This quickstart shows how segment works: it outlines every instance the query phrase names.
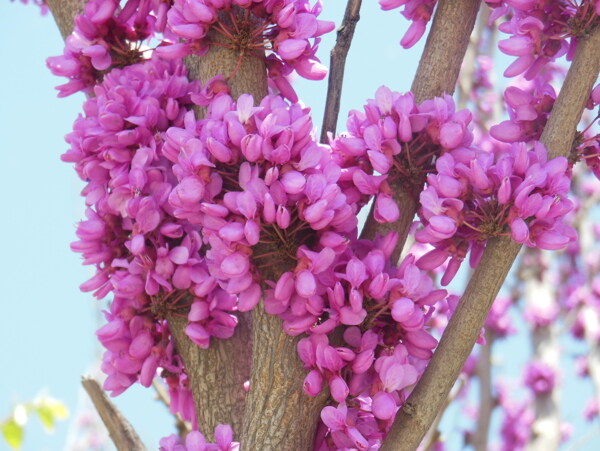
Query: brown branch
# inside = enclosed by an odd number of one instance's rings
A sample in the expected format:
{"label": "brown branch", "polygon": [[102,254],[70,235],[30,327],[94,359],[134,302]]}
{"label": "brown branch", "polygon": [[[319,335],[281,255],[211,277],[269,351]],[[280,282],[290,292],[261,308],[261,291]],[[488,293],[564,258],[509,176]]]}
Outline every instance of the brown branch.
{"label": "brown branch", "polygon": [[252,376],[246,411],[242,441],[242,450],[278,450],[309,451],[313,449],[314,437],[321,411],[329,399],[328,393],[325,389],[316,397],[311,397],[305,394],[302,387],[307,372],[297,354],[297,344],[300,337],[291,337],[283,332],[281,321],[278,317],[265,313],[261,303],[253,311],[254,346]]}
{"label": "brown branch", "polygon": [[82,384],[89,396],[107,429],[114,444],[119,451],[145,451],[146,448],[131,425],[114,405],[95,379],[87,378],[82,378]]}
{"label": "brown branch", "polygon": [[[480,4],[480,0],[446,0],[439,2],[418,68],[411,89],[417,103],[436,96],[453,93],[463,60],[475,22]],[[392,255],[392,261],[396,262],[399,258],[407,237],[419,204],[419,194],[423,187],[413,187],[409,189],[402,184],[402,179],[398,177],[390,182],[394,200],[400,208],[400,218],[394,223],[380,224],[374,220],[374,204],[372,207],[360,237],[372,239],[377,235],[383,235],[392,230],[398,232],[399,236],[397,246]]]}
{"label": "brown branch", "polygon": [[438,413],[435,419],[424,438],[420,448],[424,451],[432,451],[436,448],[436,444],[443,438],[439,428],[439,426],[447,409],[455,400],[460,394],[466,384],[467,376],[460,378],[449,394],[442,408]]}
{"label": "brown branch", "polygon": [[338,29],[336,43],[330,54],[330,69],[328,81],[328,89],[326,99],[326,103],[320,139],[322,143],[326,143],[328,139],[328,132],[335,134],[339,114],[345,67],[346,60],[351,44],[357,22],[360,20],[360,10],[362,0],[348,0],[343,20],[341,25]]}
{"label": "brown branch", "polygon": [[248,314],[238,314],[239,323],[235,331],[234,336],[226,340],[212,338],[209,349],[201,349],[185,334],[185,329],[188,323],[187,319],[172,314],[167,317],[168,323],[179,354],[183,360],[190,382],[190,386],[194,398],[199,430],[206,436],[212,439],[215,427],[219,424],[230,424],[237,436],[242,429],[244,409],[246,395],[243,385],[250,377],[250,357],[252,348],[251,344]]}
{"label": "brown branch", "polygon": [[577,125],[580,119],[591,90],[598,76],[600,68],[600,26],[596,26],[594,30],[579,41],[577,51],[559,95],[552,109],[551,113],[540,140],[546,145],[550,159],[560,155],[568,156],[574,142]]}
{"label": "brown branch", "polygon": [[46,2],[55,20],[64,40],[72,33],[74,26],[74,20],[77,15],[83,12],[87,0],[47,0]]}
{"label": "brown branch", "polygon": [[[252,348],[251,315],[246,313],[237,313],[238,325],[232,338],[224,340],[213,338],[208,349],[201,349],[186,336],[185,329],[188,320],[172,315],[168,317],[169,326],[191,382],[191,387],[195,402],[199,430],[211,439],[215,428],[219,424],[230,424],[238,440],[242,431],[247,393],[242,385],[250,379]],[[186,59],[189,79],[198,79],[204,84],[219,73],[230,78],[229,83],[233,97],[237,98],[241,93],[251,93],[257,105],[267,93],[267,81],[264,54],[257,53],[244,55],[236,71],[241,56],[239,50],[213,45],[204,57],[191,56]],[[215,42],[224,43],[224,37],[211,30],[208,37]],[[224,22],[227,17],[220,17]]]}
{"label": "brown branch", "polygon": [[[456,309],[426,370],[402,409],[398,413],[394,424],[383,446],[381,451],[416,449],[447,396],[474,344],[491,306],[521,246],[507,237],[497,237],[489,240],[481,260],[470,281],[463,296]],[[570,154],[572,141],[567,138],[573,135],[587,99],[600,69],[600,26],[580,42],[573,62],[542,137],[542,141],[553,156]]]}

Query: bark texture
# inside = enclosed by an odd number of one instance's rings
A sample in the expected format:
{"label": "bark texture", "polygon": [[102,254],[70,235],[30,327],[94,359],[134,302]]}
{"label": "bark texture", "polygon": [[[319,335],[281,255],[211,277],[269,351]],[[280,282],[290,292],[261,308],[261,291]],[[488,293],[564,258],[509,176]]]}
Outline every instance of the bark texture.
{"label": "bark texture", "polygon": [[303,392],[303,382],[307,372],[297,354],[297,343],[301,337],[291,337],[283,332],[281,320],[276,316],[265,313],[262,303],[253,310],[253,336],[254,344],[252,374],[243,431],[242,446],[243,451],[257,450],[274,451],[286,450],[293,451],[312,451],[315,432],[321,410],[328,400],[328,393],[325,389],[317,397],[310,397]]}
{"label": "bark texture", "polygon": [[72,33],[74,26],[74,20],[77,15],[83,12],[84,7],[87,2],[86,0],[47,0],[46,2],[62,35],[63,39],[65,39]]}
{"label": "bark texture", "polygon": [[231,424],[237,439],[242,428],[246,399],[246,393],[243,385],[250,377],[250,358],[252,347],[249,314],[238,314],[239,323],[232,338],[226,340],[212,339],[209,349],[201,349],[186,335],[185,330],[188,323],[187,319],[173,315],[168,316],[168,323],[179,354],[183,359],[190,382],[190,386],[194,398],[199,430],[212,441],[215,427],[219,424]]}
{"label": "bark texture", "polygon": [[[200,348],[188,338],[184,331],[188,320],[174,316],[168,318],[170,329],[176,342],[177,349],[183,360],[190,380],[196,408],[199,430],[212,439],[215,426],[223,423],[230,424],[238,441],[242,430],[247,394],[242,385],[250,379],[251,370],[252,342],[251,315],[238,313],[238,325],[232,338],[225,340],[213,338],[210,347],[205,350]],[[252,95],[257,105],[267,93],[266,69],[262,55],[258,52],[242,54],[240,49],[234,47],[230,48],[212,45],[206,55],[201,57],[191,56],[186,59],[189,79],[198,79],[204,84],[217,75],[221,74],[230,79],[228,83],[234,99],[244,92]],[[209,38],[221,45],[233,46],[232,42],[218,32],[210,31]],[[222,17],[223,22],[230,23],[227,17]]]}

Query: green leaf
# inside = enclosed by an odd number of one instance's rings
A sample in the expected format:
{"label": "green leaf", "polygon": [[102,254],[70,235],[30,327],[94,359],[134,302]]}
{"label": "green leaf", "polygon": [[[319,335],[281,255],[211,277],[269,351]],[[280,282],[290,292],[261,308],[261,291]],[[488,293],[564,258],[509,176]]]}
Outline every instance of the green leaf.
{"label": "green leaf", "polygon": [[61,402],[52,398],[44,397],[39,400],[36,403],[35,409],[45,428],[50,431],[54,430],[55,419],[65,419],[68,415],[68,408]]}
{"label": "green leaf", "polygon": [[14,418],[12,418],[0,424],[0,428],[3,436],[11,448],[16,450],[20,449],[23,441],[24,433],[23,427],[16,422]]}

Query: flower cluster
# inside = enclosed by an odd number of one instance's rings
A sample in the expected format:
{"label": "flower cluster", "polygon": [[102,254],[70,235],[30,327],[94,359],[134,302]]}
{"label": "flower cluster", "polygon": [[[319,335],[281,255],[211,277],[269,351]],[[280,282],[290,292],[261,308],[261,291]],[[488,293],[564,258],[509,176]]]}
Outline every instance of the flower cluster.
{"label": "flower cluster", "polygon": [[403,47],[407,49],[415,45],[423,35],[427,25],[433,13],[437,0],[378,0],[382,10],[391,10],[403,6],[402,15],[412,22],[409,28],[403,37],[400,43]]}
{"label": "flower cluster", "polygon": [[547,150],[539,142],[529,151],[524,143],[512,144],[508,152],[490,153],[472,149],[447,153],[436,161],[437,173],[430,175],[427,180],[428,186],[421,194],[421,207],[420,214],[424,227],[415,233],[417,241],[432,244],[435,248],[419,259],[418,264],[421,269],[434,269],[450,258],[450,262],[442,279],[442,284],[448,284],[457,272],[468,251],[471,250],[470,263],[472,267],[477,266],[487,240],[491,237],[510,233],[513,239],[528,246],[554,250],[565,248],[575,237],[575,231],[561,220],[572,208],[572,202],[566,198],[570,185],[567,160],[562,157],[547,161]]}
{"label": "flower cluster", "polygon": [[511,37],[499,42],[499,47],[502,52],[518,58],[503,72],[506,77],[513,77],[522,73],[529,80],[533,79],[545,65],[565,55],[569,58],[573,55],[578,39],[599,24],[600,3],[595,0],[584,0],[577,2],[570,0],[552,0],[536,1],[506,0],[506,4],[510,6],[511,18],[500,25],[499,29]]}
{"label": "flower cluster", "polygon": [[556,97],[556,93],[550,84],[546,83],[538,85],[539,78],[536,78],[531,89],[521,89],[515,86],[508,87],[504,94],[504,98],[510,119],[491,127],[490,134],[497,140],[510,143],[517,142],[525,142],[539,140],[555,101]]}
{"label": "flower cluster", "polygon": [[447,151],[471,145],[473,136],[468,127],[472,116],[467,110],[455,111],[454,101],[448,96],[427,100],[416,106],[412,93],[399,94],[382,85],[377,91],[374,99],[369,99],[364,108],[364,113],[356,110],[351,112],[347,124],[348,131],[335,139],[332,144],[336,157],[345,171],[342,178],[343,186],[354,189],[361,195],[363,204],[372,196],[376,195],[374,217],[379,222],[393,222],[398,219],[400,212],[392,197],[391,183],[404,186],[410,192],[419,192],[428,173],[434,170],[433,159]]}
{"label": "flower cluster", "polygon": [[[321,81],[326,75],[327,71],[316,56],[320,36],[334,29],[333,22],[317,20],[323,6],[319,0],[311,8],[307,0],[282,0],[277,2],[258,0],[243,1],[229,0],[176,0],[168,13],[166,35],[174,41],[171,45],[158,48],[159,53],[166,57],[180,58],[190,54],[204,55],[213,44],[239,51],[241,60],[246,57],[255,57],[264,58],[265,51],[272,52],[266,59],[270,82],[285,96],[295,102],[297,97],[286,76],[295,71],[304,78]],[[236,9],[242,5],[244,10]]]}
{"label": "flower cluster", "polygon": [[53,74],[69,78],[69,82],[58,87],[60,98],[81,91],[91,93],[95,84],[101,81],[104,74],[114,67],[122,67],[139,62],[145,58],[140,44],[152,36],[158,23],[160,15],[164,16],[166,4],[161,2],[157,4],[156,11],[151,5],[155,2],[147,2],[147,9],[141,9],[139,1],[129,0],[124,8],[120,9],[118,0],[90,0],[85,6],[84,13],[77,16],[73,33],[67,38],[63,55],[47,58],[47,64]]}
{"label": "flower cluster", "polygon": [[[393,249],[388,240],[381,240],[375,245],[365,242],[359,242],[362,248],[346,263],[345,272],[333,289],[327,289],[329,307],[322,315],[326,320],[309,331],[312,335],[301,340],[298,346],[299,354],[309,372],[304,383],[304,391],[313,397],[319,393],[325,383],[329,386],[332,398],[338,405],[324,408],[321,415],[323,423],[315,448],[324,450],[346,448],[368,449],[384,437],[398,409],[404,402],[427,363],[437,342],[424,328],[434,306],[446,296],[445,290],[435,290],[432,281],[416,267],[412,256],[407,257],[397,269],[389,265],[389,255],[385,255],[385,249]],[[326,334],[337,315],[344,324],[356,324],[345,329],[343,337],[346,346],[333,346]]]}
{"label": "flower cluster", "polygon": [[114,299],[106,316],[108,323],[98,331],[98,337],[107,350],[104,356],[103,370],[108,376],[104,387],[116,396],[138,380],[143,386],[149,386],[159,367],[184,379],[173,378],[169,384],[174,406],[179,406],[184,418],[192,419],[194,411],[190,396],[180,394],[185,385],[182,362],[175,355],[165,317],[178,303],[184,302],[184,295],[174,290],[185,288],[188,267],[204,264],[199,252],[200,241],[197,231],[185,224],[177,222],[167,201],[173,182],[168,160],[163,156],[161,135],[171,126],[181,124],[185,113],[191,103],[190,94],[197,91],[196,83],[189,83],[182,63],[153,60],[111,71],[94,90],[94,96],[86,101],[84,107],[85,115],[76,120],[73,133],[67,136],[70,148],[63,156],[64,161],[75,163],[76,172],[87,183],[82,193],[86,199],[88,219],[80,223],[77,230],[78,241],[72,244],[73,251],[83,253],[84,263],[96,266],[96,274],[81,286],[82,291],[92,291],[100,299],[112,291]]}
{"label": "flower cluster", "polygon": [[239,443],[233,441],[233,431],[229,425],[220,424],[215,427],[215,443],[208,443],[204,435],[198,431],[192,431],[183,439],[174,434],[160,440],[160,446],[159,451],[239,451]]}
{"label": "flower cluster", "polygon": [[525,370],[525,374],[524,379],[525,385],[529,387],[536,396],[538,396],[551,393],[555,386],[556,382],[556,377],[555,370],[549,365],[541,361],[533,361],[528,364]]}

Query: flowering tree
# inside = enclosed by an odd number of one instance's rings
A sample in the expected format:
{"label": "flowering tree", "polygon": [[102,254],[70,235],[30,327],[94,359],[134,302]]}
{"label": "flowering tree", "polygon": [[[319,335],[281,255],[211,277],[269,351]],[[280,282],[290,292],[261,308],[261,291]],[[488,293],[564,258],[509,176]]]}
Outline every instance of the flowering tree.
{"label": "flowering tree", "polygon": [[[594,128],[600,88],[593,89],[600,66],[600,1],[587,0],[440,0],[379,0],[384,11],[399,8],[412,23],[400,44],[414,46],[433,19],[419,68],[410,91],[402,94],[382,85],[362,109],[349,112],[346,132],[336,134],[345,61],[359,17],[361,0],[349,0],[331,57],[326,113],[319,141],[308,109],[300,103],[291,76],[322,80],[328,72],[315,55],[321,35],[333,31],[335,24],[317,19],[323,5],[305,0],[89,0],[46,0],[66,41],[65,54],[47,59],[51,71],[69,80],[58,88],[60,97],[83,91],[88,97],[68,139],[69,149],[63,156],[85,182],[86,219],[79,224],[74,248],[97,272],[80,289],[113,298],[97,335],[104,347],[104,388],[115,397],[136,382],[148,387],[159,377],[167,385],[170,410],[179,419],[180,433],[160,440],[163,450],[259,450],[412,449],[440,444],[437,423],[448,402],[470,385],[454,381],[478,377],[481,396],[476,428],[466,438],[476,449],[487,449],[490,413],[497,405],[504,410],[503,441],[508,450],[530,445],[553,450],[561,438],[555,386],[558,378],[554,329],[562,313],[575,336],[588,341],[592,351],[581,369],[600,385],[597,258],[588,210],[600,191],[590,184],[591,174],[599,175],[600,142]],[[501,386],[494,399],[490,373],[490,346],[511,332],[507,311],[520,299],[525,299],[525,319],[531,324],[535,355],[524,376],[532,400],[516,404]],[[136,434],[92,381],[85,382],[119,449],[145,449]],[[514,81],[499,102],[490,83],[491,59],[498,30],[505,34],[497,47],[515,59],[503,74]],[[493,303],[523,244],[527,245],[508,295]],[[472,269],[465,289],[448,289],[467,255]],[[468,360],[476,341],[489,344]],[[364,226],[356,219],[361,209],[370,210]],[[456,102],[452,97],[464,61]],[[558,291],[547,288],[556,279],[561,281]],[[552,264],[555,250],[565,250]]]}

